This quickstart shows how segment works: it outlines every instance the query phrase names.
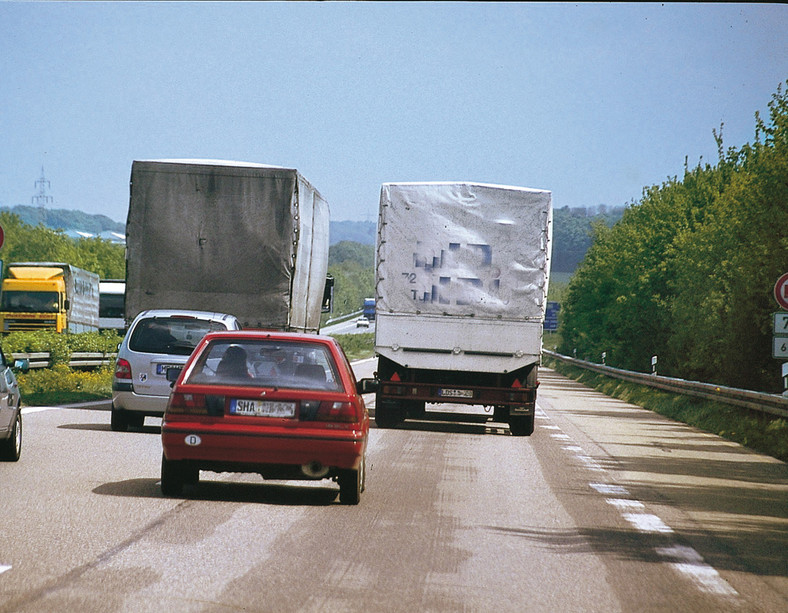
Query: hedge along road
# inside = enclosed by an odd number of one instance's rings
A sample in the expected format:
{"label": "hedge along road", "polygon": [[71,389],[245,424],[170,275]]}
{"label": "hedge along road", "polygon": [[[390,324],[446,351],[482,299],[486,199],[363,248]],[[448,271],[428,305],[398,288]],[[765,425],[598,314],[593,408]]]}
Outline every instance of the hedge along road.
{"label": "hedge along road", "polygon": [[[0,611],[82,610],[87,611],[217,611],[229,608],[269,611],[523,611],[741,610],[784,611],[788,602],[788,471],[785,464],[585,388],[548,370],[542,371],[536,433],[531,438],[511,437],[505,424],[484,423],[471,414],[461,424],[436,418],[371,432],[367,486],[358,507],[340,505],[334,483],[266,482],[255,476],[205,473],[190,499],[164,499],[158,487],[161,447],[156,419],[139,431],[111,432],[107,412],[92,407],[39,410],[25,414],[25,444],[20,462],[0,464],[4,518],[0,555]],[[374,359],[354,364],[358,377],[371,375]]]}

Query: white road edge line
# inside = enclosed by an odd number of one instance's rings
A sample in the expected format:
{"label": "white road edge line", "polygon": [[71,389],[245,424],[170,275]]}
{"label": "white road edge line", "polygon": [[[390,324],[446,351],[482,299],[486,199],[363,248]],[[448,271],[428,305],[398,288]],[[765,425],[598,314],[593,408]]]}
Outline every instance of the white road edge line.
{"label": "white road edge line", "polygon": [[42,407],[25,407],[21,409],[22,415],[33,413],[51,410],[59,410],[64,407],[47,406]]}

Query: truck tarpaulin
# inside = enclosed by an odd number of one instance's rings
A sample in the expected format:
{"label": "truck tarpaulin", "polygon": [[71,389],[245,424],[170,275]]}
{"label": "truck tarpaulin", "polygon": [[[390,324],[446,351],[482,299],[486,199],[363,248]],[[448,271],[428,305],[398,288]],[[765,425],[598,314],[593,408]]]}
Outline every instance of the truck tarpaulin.
{"label": "truck tarpaulin", "polygon": [[518,320],[543,318],[548,279],[550,195],[549,191],[471,183],[392,183],[381,186],[381,232],[385,239],[379,247],[378,259],[379,277],[387,280],[378,284],[378,310],[383,312]]}
{"label": "truck tarpaulin", "polygon": [[225,312],[236,315],[244,327],[307,331],[317,331],[327,270],[328,232],[328,203],[297,170],[259,164],[205,160],[134,161],[131,176],[131,199],[127,224],[127,260],[126,317],[131,318],[146,308],[176,308]]}

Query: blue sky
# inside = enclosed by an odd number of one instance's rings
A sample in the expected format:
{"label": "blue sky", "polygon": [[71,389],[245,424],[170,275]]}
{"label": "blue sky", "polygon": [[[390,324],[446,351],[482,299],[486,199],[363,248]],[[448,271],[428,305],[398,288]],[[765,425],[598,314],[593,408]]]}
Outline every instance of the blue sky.
{"label": "blue sky", "polygon": [[691,165],[718,160],[712,131],[723,125],[724,145],[737,147],[754,139],[756,110],[768,117],[768,102],[788,76],[788,4],[371,2],[147,2],[0,2],[0,207],[31,203],[43,165],[53,201],[46,206],[103,214],[125,223],[131,162],[135,159],[212,158],[296,167],[328,199],[333,220],[375,220],[381,183],[393,181],[463,180],[552,189],[554,206],[620,206],[639,200],[644,188],[683,174],[685,157]]}

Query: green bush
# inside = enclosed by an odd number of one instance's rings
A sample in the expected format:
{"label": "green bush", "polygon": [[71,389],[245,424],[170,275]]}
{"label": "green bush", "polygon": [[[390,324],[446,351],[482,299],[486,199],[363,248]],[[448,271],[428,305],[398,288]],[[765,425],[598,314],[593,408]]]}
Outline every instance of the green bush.
{"label": "green bush", "polygon": [[[13,353],[51,352],[55,358],[49,368],[32,369],[25,373],[17,373],[23,404],[29,406],[55,405],[112,398],[111,388],[114,369],[114,364],[87,371],[75,370],[68,366],[71,352],[94,352],[115,353],[121,338],[114,332],[71,334],[59,334],[47,332],[15,332],[3,338],[3,349],[7,356]],[[374,333],[337,335],[337,339],[351,360],[367,358],[374,354]]]}
{"label": "green bush", "polygon": [[348,358],[352,361],[367,358],[374,355],[374,333],[370,332],[369,333],[351,334],[336,335],[336,340],[340,343]]}
{"label": "green bush", "polygon": [[50,353],[50,366],[61,364],[67,366],[71,359],[71,354],[75,352],[89,352],[116,353],[118,345],[122,339],[115,330],[108,331],[71,334],[61,334],[49,331],[13,332],[3,337],[2,342],[3,350],[7,357],[15,353],[33,353],[46,352]]}
{"label": "green bush", "polygon": [[26,373],[19,373],[17,377],[19,382],[23,404],[28,406],[57,405],[69,403],[111,398],[112,393],[111,389],[114,366],[106,366],[90,371],[77,371],[63,364],[57,364],[53,367],[31,370]]}
{"label": "green bush", "polygon": [[108,331],[72,334],[61,334],[46,331],[14,332],[2,338],[3,351],[9,360],[12,354],[27,353],[50,353],[50,364],[48,368],[32,369],[25,373],[17,373],[23,405],[59,404],[100,399],[107,399],[111,397],[111,387],[114,364],[89,371],[72,370],[69,365],[73,352],[97,352],[109,354],[115,353],[122,338],[114,331]]}

